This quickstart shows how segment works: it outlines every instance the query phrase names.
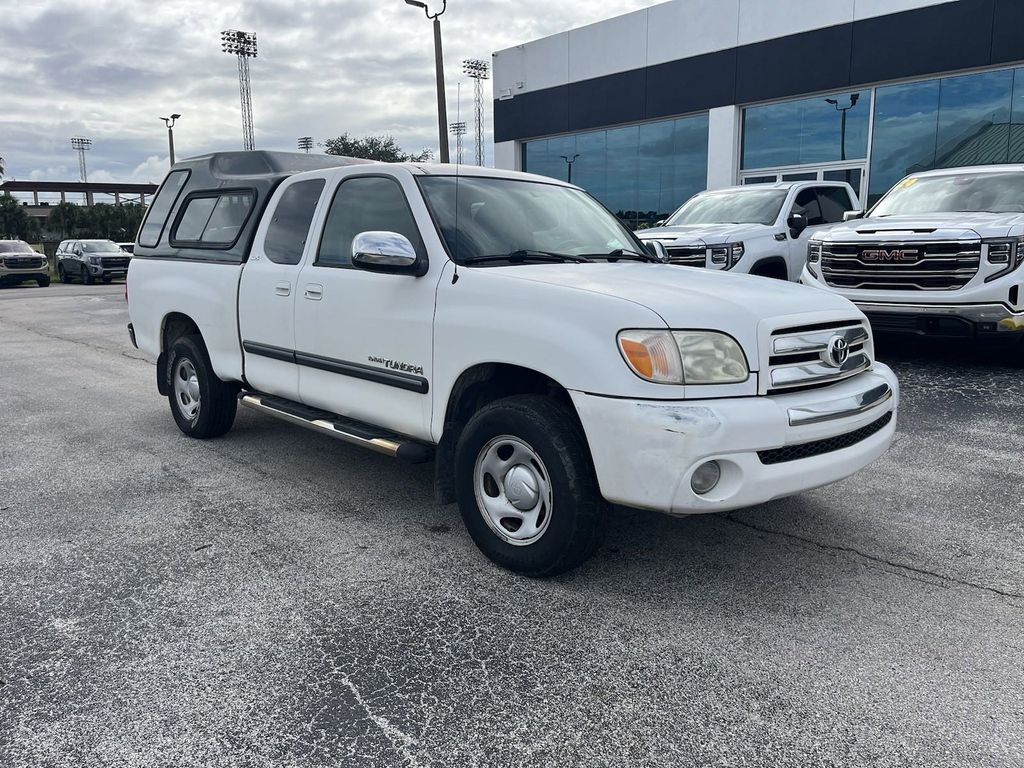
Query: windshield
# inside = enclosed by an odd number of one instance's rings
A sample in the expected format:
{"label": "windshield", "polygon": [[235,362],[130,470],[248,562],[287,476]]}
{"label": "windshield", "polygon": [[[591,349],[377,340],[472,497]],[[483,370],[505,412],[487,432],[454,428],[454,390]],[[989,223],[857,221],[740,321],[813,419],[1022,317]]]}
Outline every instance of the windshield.
{"label": "windshield", "polygon": [[0,253],[26,253],[33,252],[33,250],[28,244],[23,241],[9,241],[5,242],[0,242]]}
{"label": "windshield", "polygon": [[935,213],[962,212],[1024,212],[1024,173],[1014,172],[994,172],[988,173],[954,174],[907,178],[898,183],[871,211],[871,216],[917,215]]}
{"label": "windshield", "polygon": [[92,253],[102,253],[119,252],[121,249],[114,243],[110,241],[103,241],[99,242],[85,242],[82,244],[84,251]]}
{"label": "windshield", "polygon": [[753,188],[726,192],[708,192],[696,194],[665,222],[667,226],[716,224],[723,223],[771,225],[775,222],[788,193],[786,189],[757,190]]}
{"label": "windshield", "polygon": [[546,183],[498,178],[438,176],[422,176],[419,183],[452,258],[459,263],[518,252],[560,254],[579,257],[601,255],[620,249],[644,253],[643,245],[615,217],[585,193],[571,188]]}

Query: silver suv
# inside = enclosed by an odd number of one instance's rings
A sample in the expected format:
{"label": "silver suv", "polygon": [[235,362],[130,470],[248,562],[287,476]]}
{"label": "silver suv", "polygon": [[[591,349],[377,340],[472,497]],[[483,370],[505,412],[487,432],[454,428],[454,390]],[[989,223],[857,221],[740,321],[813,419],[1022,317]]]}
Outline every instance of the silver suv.
{"label": "silver suv", "polygon": [[28,244],[20,240],[0,240],[0,285],[5,286],[33,280],[41,287],[45,287],[50,284],[50,280],[47,261],[45,256],[32,249]]}
{"label": "silver suv", "polygon": [[131,256],[111,240],[90,239],[65,240],[60,243],[56,254],[58,279],[66,283],[78,280],[85,284],[94,284],[98,279],[108,284],[116,277],[126,277]]}

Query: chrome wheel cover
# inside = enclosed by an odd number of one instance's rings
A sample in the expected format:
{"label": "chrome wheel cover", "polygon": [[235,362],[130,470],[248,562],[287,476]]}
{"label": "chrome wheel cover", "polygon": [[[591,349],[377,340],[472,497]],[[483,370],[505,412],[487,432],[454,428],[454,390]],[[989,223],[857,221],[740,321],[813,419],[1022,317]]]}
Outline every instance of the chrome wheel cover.
{"label": "chrome wheel cover", "polygon": [[176,363],[173,375],[173,388],[177,407],[182,416],[193,423],[198,419],[201,403],[200,389],[196,370],[192,362],[187,358],[181,358]]}
{"label": "chrome wheel cover", "polygon": [[552,488],[549,474],[542,460],[535,450],[520,438],[504,435],[489,440],[479,452],[474,468],[473,485],[478,508],[491,530],[505,542],[514,546],[524,546],[534,543],[543,536],[549,525],[552,513]]}

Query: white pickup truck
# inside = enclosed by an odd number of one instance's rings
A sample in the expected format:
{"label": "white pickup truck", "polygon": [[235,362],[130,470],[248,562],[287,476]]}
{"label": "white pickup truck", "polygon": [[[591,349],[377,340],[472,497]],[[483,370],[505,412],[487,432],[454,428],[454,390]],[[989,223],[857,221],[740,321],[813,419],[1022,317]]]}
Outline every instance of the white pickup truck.
{"label": "white pickup truck", "polygon": [[874,361],[870,327],[851,302],[825,292],[751,277],[683,269],[661,264],[617,219],[581,189],[542,177],[462,166],[367,163],[338,157],[235,151],[178,162],[161,185],[139,234],[127,281],[132,340],[157,361],[157,384],[182,432],[197,438],[216,437],[231,428],[237,404],[409,462],[434,460],[438,500],[457,502],[472,539],[494,562],[534,577],[559,573],[585,560],[598,544],[610,502],[678,514],[731,510],[821,486],[858,472],[886,450],[894,434],[899,385],[889,368]]}
{"label": "white pickup truck", "polygon": [[636,233],[643,242],[661,242],[666,248],[669,263],[680,265],[737,272],[794,281],[799,281],[806,259],[808,241],[813,234],[832,224],[842,222],[845,213],[859,208],[857,197],[850,185],[842,182],[805,181],[767,184],[752,184],[698,193],[687,201],[661,225]]}
{"label": "white pickup truck", "polygon": [[801,279],[807,285],[833,291],[853,300],[867,315],[876,330],[929,336],[1024,340],[1024,228],[1024,165],[1004,165],[946,169],[919,173],[904,178],[877,203],[865,219],[860,211],[850,214],[848,223],[817,232],[808,244],[808,262]]}

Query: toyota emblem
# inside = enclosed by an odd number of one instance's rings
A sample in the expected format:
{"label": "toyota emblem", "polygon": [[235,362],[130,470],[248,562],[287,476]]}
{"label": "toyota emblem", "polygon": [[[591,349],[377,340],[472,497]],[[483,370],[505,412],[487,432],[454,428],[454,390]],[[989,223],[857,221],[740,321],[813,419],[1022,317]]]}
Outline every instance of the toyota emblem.
{"label": "toyota emblem", "polygon": [[849,359],[850,348],[849,344],[843,336],[837,335],[832,337],[828,344],[825,356],[825,362],[836,368],[840,368]]}

